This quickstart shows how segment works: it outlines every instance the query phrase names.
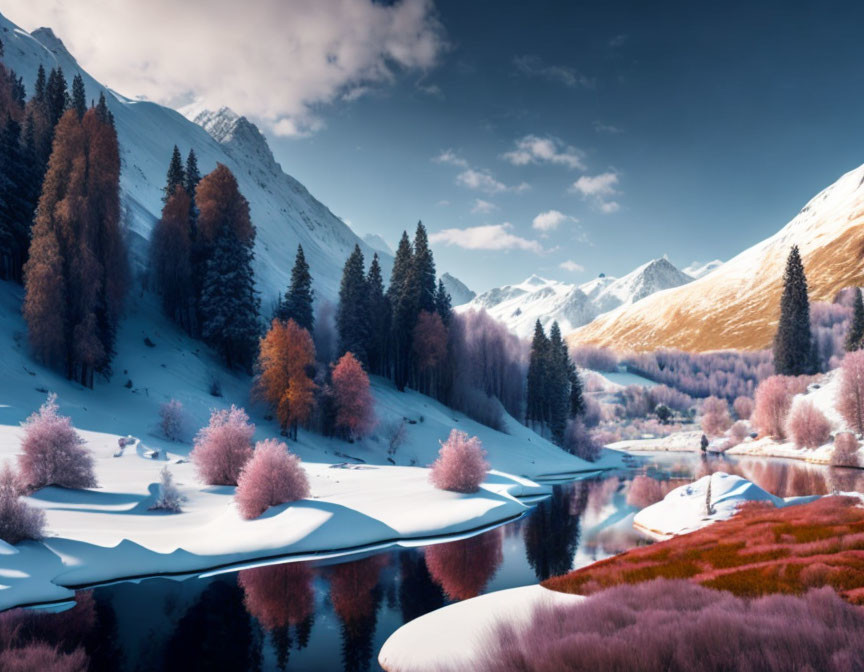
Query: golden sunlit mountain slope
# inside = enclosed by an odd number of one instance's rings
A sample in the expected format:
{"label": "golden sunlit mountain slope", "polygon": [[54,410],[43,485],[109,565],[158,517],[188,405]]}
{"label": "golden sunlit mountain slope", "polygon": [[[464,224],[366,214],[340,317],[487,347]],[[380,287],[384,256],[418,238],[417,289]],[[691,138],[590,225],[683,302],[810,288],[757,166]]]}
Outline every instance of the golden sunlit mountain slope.
{"label": "golden sunlit mountain slope", "polygon": [[588,343],[609,346],[622,350],[646,351],[664,347],[695,351],[726,349],[759,349],[771,346],[779,315],[779,301],[786,258],[792,245],[798,244],[803,259],[812,301],[829,301],[845,286],[864,285],[864,171],[864,165],[846,174],[811,200],[794,219],[776,234],[741,253],[714,271],[686,285],[659,292],[635,303],[602,315],[589,324],[570,333],[567,340],[572,344]]}

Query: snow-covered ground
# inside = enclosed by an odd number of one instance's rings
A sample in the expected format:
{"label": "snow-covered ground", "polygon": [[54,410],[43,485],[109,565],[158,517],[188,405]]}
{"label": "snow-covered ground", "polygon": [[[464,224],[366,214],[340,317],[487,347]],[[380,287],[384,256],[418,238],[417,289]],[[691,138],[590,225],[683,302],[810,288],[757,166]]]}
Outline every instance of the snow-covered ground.
{"label": "snow-covered ground", "polygon": [[[653,539],[661,540],[694,531],[717,521],[730,519],[743,503],[754,501],[769,502],[777,507],[813,501],[817,496],[782,498],[771,494],[748,480],[736,475],[720,472],[705,476],[692,483],[681,486],[669,492],[663,500],[641,510],[635,515],[633,526]],[[708,509],[710,486],[710,512]]]}
{"label": "snow-covered ground", "polygon": [[505,621],[515,626],[527,625],[536,608],[561,602],[565,604],[581,601],[585,597],[549,590],[537,584],[494,592],[452,604],[426,614],[403,625],[390,636],[381,649],[378,660],[382,668],[388,672],[430,672],[441,669],[470,670],[477,655],[482,655],[483,649],[498,623]]}

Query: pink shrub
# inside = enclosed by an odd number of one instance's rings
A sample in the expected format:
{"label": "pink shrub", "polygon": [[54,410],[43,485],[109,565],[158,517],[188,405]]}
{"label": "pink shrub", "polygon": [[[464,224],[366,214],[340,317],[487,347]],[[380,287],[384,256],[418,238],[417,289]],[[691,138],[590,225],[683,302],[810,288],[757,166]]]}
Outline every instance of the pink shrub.
{"label": "pink shrub", "polygon": [[831,466],[850,467],[855,467],[859,466],[858,453],[859,455],[860,444],[856,436],[850,432],[840,432],[835,435],[834,442],[834,448],[832,452],[831,461]]}
{"label": "pink shrub", "polygon": [[369,379],[361,364],[351,352],[346,352],[332,369],[332,384],[336,408],[336,426],[347,432],[353,438],[361,437],[369,433],[375,425],[374,401],[371,393]]}
{"label": "pink shrub", "polygon": [[663,385],[658,385],[649,389],[648,392],[651,406],[664,405],[673,410],[682,413],[688,410],[693,403],[693,399],[688,395],[673,388]]}
{"label": "pink shrub", "polygon": [[630,484],[626,500],[628,505],[641,509],[651,505],[660,501],[665,497],[664,489],[658,480],[646,475],[637,475]]}
{"label": "pink shrub", "polygon": [[430,480],[437,488],[465,493],[476,492],[483,481],[490,465],[484,459],[486,454],[478,437],[468,437],[467,433],[453,429],[446,441],[442,443],[438,456],[431,468]]}
{"label": "pink shrub", "polygon": [[792,394],[789,389],[790,385],[788,377],[777,375],[765,379],[761,382],[756,390],[752,421],[761,433],[769,435],[777,439],[785,439],[785,423],[792,401]]}
{"label": "pink shrub", "polygon": [[173,398],[167,402],[162,404],[159,411],[160,419],[160,428],[164,436],[171,441],[180,442],[184,440],[186,435],[186,428],[187,424],[182,403]]}
{"label": "pink shrub", "polygon": [[242,516],[246,519],[255,519],[270,507],[308,497],[309,493],[309,483],[299,457],[289,452],[285,444],[274,439],[270,439],[257,443],[252,457],[243,468],[239,477],[235,500]]}
{"label": "pink shrub", "polygon": [[618,357],[612,349],[588,345],[579,345],[570,349],[571,360],[580,368],[606,372],[616,372],[618,369]]}
{"label": "pink shrub", "polygon": [[89,450],[83,448],[84,441],[76,432],[69,417],[58,415],[57,395],[52,393],[38,411],[30,416],[24,424],[24,438],[22,442],[22,453],[19,457],[20,479],[26,488],[34,490],[50,485],[78,489],[96,487],[97,483],[93,468],[93,461]]}
{"label": "pink shrub", "polygon": [[235,485],[244,465],[252,455],[252,438],[256,427],[249,423],[249,418],[245,411],[232,405],[230,409],[225,409],[212,412],[208,426],[201,429],[196,436],[193,450],[190,456],[202,480],[209,485]]}
{"label": "pink shrub", "polygon": [[563,446],[564,450],[582,459],[592,462],[596,460],[599,456],[601,451],[601,447],[594,439],[583,422],[578,419],[568,421],[565,431]]}
{"label": "pink shrub", "polygon": [[725,444],[725,449],[731,448],[743,442],[750,434],[749,424],[742,420],[738,420],[733,424],[728,433],[728,438]]}
{"label": "pink shrub", "polygon": [[74,649],[71,653],[62,653],[56,646],[41,642],[33,642],[17,648],[11,648],[0,652],[0,669],[4,672],[74,672],[87,672],[89,664],[89,659],[83,648],[79,647]]}
{"label": "pink shrub", "polygon": [[840,388],[836,402],[838,411],[850,427],[860,434],[864,433],[864,350],[847,353],[843,359],[841,375]]}
{"label": "pink shrub", "polygon": [[752,398],[745,396],[738,396],[733,403],[733,409],[738,420],[749,420],[754,410],[754,402]]}
{"label": "pink shrub", "polygon": [[702,405],[702,413],[701,426],[706,435],[711,436],[719,436],[729,429],[732,424],[732,420],[729,413],[728,404],[725,400],[713,396],[705,399]]}
{"label": "pink shrub", "polygon": [[820,411],[809,401],[805,399],[800,399],[792,408],[788,416],[786,424],[786,432],[798,448],[816,448],[828,442],[830,438],[830,425],[824,414]]}
{"label": "pink shrub", "polygon": [[829,587],[811,591],[803,596],[776,595],[750,600],[685,582],[660,579],[642,584],[617,586],[596,594],[583,601],[564,602],[537,608],[527,623],[516,627],[505,622],[494,631],[481,655],[475,658],[475,670],[554,672],[565,670],[593,672],[600,670],[660,670],[698,672],[739,669],[779,672],[786,670],[822,670],[834,672],[864,668],[864,610],[843,601]]}
{"label": "pink shrub", "polygon": [[45,520],[45,516],[42,510],[30,506],[20,499],[20,486],[10,466],[7,462],[0,473],[0,540],[13,545],[25,540],[38,540],[42,538]]}

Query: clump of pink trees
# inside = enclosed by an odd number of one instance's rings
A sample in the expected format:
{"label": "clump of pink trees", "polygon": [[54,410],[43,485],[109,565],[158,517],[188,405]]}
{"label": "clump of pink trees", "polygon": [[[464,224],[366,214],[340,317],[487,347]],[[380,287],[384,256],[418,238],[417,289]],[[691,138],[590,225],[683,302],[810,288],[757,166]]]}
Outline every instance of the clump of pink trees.
{"label": "clump of pink trees", "polygon": [[469,437],[467,433],[453,429],[446,441],[442,442],[438,457],[432,465],[430,479],[437,488],[465,493],[472,493],[478,491],[480,485],[483,481],[490,466],[485,459],[486,454],[478,437]]}
{"label": "clump of pink trees", "polygon": [[592,462],[596,461],[600,455],[602,446],[589,431],[586,426],[579,418],[568,421],[565,431],[563,447],[566,451],[582,459]]}
{"label": "clump of pink trees", "polygon": [[239,476],[235,498],[238,507],[243,518],[248,519],[256,518],[266,511],[269,507],[305,498],[309,496],[309,483],[299,457],[289,451],[285,444],[274,439],[270,439],[257,443],[252,457],[243,468]]}
{"label": "clump of pink trees", "polygon": [[850,432],[840,432],[835,435],[834,442],[834,446],[831,457],[831,465],[841,467],[855,467],[859,466],[859,454],[860,444],[854,433]]}
{"label": "clump of pink trees", "polygon": [[20,497],[20,484],[10,465],[6,463],[0,473],[0,540],[13,545],[25,540],[38,540],[42,538],[45,521],[44,512],[25,503]]}
{"label": "clump of pink trees", "polygon": [[375,427],[374,401],[371,392],[369,379],[361,364],[351,352],[346,352],[332,368],[332,386],[336,409],[335,423],[337,428],[348,434],[349,438],[359,438],[368,434]]}
{"label": "clump of pink trees", "polygon": [[196,436],[193,450],[190,456],[202,480],[209,485],[237,485],[241,470],[252,455],[252,439],[255,429],[244,410],[233,405],[230,409],[214,410],[211,415],[209,425],[201,429]]}
{"label": "clump of pink trees", "polygon": [[751,418],[754,408],[754,400],[747,396],[738,396],[733,403],[733,410],[737,419],[745,421]]}
{"label": "clump of pink trees", "polygon": [[843,359],[839,393],[836,402],[837,410],[848,424],[852,428],[859,434],[864,434],[864,351],[860,350],[847,353]]}
{"label": "clump of pink trees", "polygon": [[701,426],[706,435],[711,436],[719,436],[726,432],[732,425],[732,420],[729,413],[728,404],[725,400],[714,396],[706,398],[702,405],[702,415]]}
{"label": "clump of pink trees", "polygon": [[30,416],[24,424],[24,438],[22,442],[22,453],[19,457],[20,480],[26,489],[34,490],[51,485],[75,489],[97,487],[91,452],[83,447],[84,441],[75,430],[69,417],[59,415],[56,394],[51,393],[38,411]]}
{"label": "clump of pink trees", "polygon": [[754,425],[763,433],[778,439],[786,439],[785,422],[791,406],[793,393],[790,389],[790,380],[787,376],[776,375],[765,379],[761,382],[756,390],[754,409],[751,418]]}
{"label": "clump of pink trees", "polygon": [[161,405],[159,410],[160,420],[160,428],[163,434],[168,440],[176,442],[181,442],[185,440],[186,434],[187,423],[182,403],[173,398]]}
{"label": "clump of pink trees", "polygon": [[811,401],[804,399],[799,399],[792,408],[786,421],[786,433],[793,441],[798,448],[818,448],[829,441],[831,427],[825,415],[815,407]]}

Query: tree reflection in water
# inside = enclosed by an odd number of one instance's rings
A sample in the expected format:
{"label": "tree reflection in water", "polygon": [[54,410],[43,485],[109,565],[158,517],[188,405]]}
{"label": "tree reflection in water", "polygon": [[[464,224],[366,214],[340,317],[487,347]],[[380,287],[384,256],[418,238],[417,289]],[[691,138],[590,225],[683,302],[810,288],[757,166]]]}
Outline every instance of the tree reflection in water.
{"label": "tree reflection in water", "polygon": [[430,612],[444,605],[444,595],[442,589],[432,578],[426,564],[422,554],[414,550],[401,552],[399,559],[400,569],[399,602],[403,623],[406,623],[422,615]]}
{"label": "tree reflection in water", "polygon": [[580,539],[581,529],[580,519],[588,503],[589,484],[583,481],[571,487],[555,486],[551,497],[540,502],[528,518],[523,528],[526,556],[539,581],[570,571]]}
{"label": "tree reflection in water", "polygon": [[426,565],[431,576],[451,600],[457,601],[474,597],[480,594],[497,571],[503,559],[502,550],[502,533],[499,527],[485,533],[457,541],[427,546],[424,551]]}

